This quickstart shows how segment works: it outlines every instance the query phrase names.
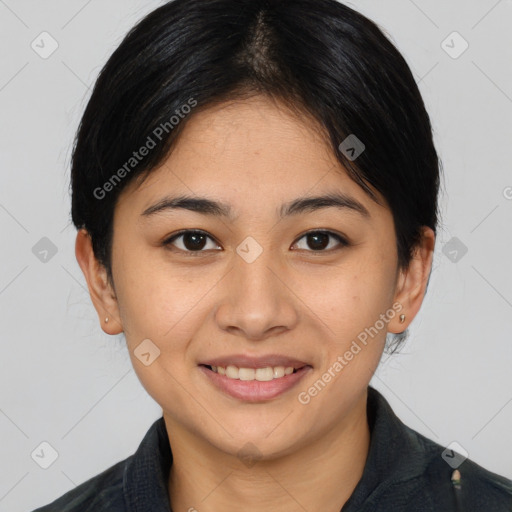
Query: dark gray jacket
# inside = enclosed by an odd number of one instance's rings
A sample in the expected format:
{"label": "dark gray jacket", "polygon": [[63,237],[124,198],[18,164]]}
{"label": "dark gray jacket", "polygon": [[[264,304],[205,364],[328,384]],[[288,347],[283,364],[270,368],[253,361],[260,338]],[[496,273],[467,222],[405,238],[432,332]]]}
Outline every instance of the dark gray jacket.
{"label": "dark gray jacket", "polygon": [[[464,460],[458,467],[461,477],[459,490],[452,482],[452,476],[458,455],[404,425],[394,413],[388,403],[378,391],[369,386],[367,411],[371,435],[370,449],[362,477],[348,501],[340,512],[512,512],[512,481],[486,470],[469,459]],[[172,455],[163,417],[154,422],[134,454],[68,492],[52,503],[33,512],[170,512],[167,485]]]}

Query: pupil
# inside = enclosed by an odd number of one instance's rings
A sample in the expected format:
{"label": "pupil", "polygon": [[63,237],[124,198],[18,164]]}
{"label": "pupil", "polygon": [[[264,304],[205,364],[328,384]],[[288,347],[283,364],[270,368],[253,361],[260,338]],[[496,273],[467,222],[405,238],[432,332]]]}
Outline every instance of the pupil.
{"label": "pupil", "polygon": [[[199,250],[203,248],[205,243],[205,235],[198,233],[190,233],[184,235],[184,243],[185,247],[189,250]],[[323,249],[328,246],[329,240],[329,235],[325,233],[316,233],[308,235],[308,245],[311,249],[315,250],[319,250]]]}
{"label": "pupil", "polygon": [[322,249],[328,246],[329,239],[329,235],[325,233],[316,233],[308,235],[308,244],[310,248],[315,250]]}
{"label": "pupil", "polygon": [[189,233],[185,234],[183,239],[185,247],[189,250],[193,250],[202,249],[204,246],[205,239],[205,235],[197,233]]}

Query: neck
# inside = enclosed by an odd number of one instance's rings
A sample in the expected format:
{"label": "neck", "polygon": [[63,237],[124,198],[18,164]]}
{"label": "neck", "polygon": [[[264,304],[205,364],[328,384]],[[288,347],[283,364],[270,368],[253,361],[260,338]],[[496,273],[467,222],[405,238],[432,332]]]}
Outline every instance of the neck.
{"label": "neck", "polygon": [[339,512],[350,496],[362,476],[369,448],[370,436],[366,413],[366,391],[345,419],[335,423],[335,427],[318,437],[303,444],[287,455],[269,460],[243,460],[235,454],[229,454],[216,448],[202,438],[196,436],[166,416],[166,425],[171,441],[173,457],[169,480],[169,495],[173,512],[189,511],[212,512],[237,512],[241,509],[248,512],[259,512],[264,509],[282,512],[295,512],[302,509],[311,512]]}

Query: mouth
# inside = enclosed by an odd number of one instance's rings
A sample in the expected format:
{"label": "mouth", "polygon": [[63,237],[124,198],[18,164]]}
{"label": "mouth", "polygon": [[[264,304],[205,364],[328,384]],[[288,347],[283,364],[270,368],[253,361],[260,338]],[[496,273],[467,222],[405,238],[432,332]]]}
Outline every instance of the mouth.
{"label": "mouth", "polygon": [[303,363],[292,366],[270,366],[266,365],[257,367],[237,366],[229,364],[225,366],[209,364],[200,364],[198,367],[206,378],[208,383],[215,389],[232,398],[251,403],[263,403],[277,398],[293,388],[313,370],[312,366]]}
{"label": "mouth", "polygon": [[221,366],[207,365],[200,365],[215,373],[223,376],[229,379],[245,381],[253,381],[266,382],[281,378],[296,373],[300,370],[309,365],[304,365],[296,367],[292,366],[269,366],[256,368],[242,367],[238,367],[234,365]]}

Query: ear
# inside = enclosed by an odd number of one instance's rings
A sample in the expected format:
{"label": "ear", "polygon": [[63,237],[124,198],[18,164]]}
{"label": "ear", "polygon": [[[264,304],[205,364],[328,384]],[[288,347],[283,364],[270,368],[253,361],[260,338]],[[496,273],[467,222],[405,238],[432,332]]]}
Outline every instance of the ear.
{"label": "ear", "polygon": [[[424,298],[432,265],[435,243],[435,233],[431,228],[424,226],[422,229],[422,235],[421,240],[414,252],[408,268],[399,272],[394,301],[401,304],[402,308],[392,320],[388,323],[388,331],[392,333],[401,333],[408,327],[418,312],[420,308]],[[402,314],[405,315],[405,321],[401,324],[399,319]]]}
{"label": "ear", "polygon": [[122,325],[120,319],[118,303],[112,286],[108,281],[106,268],[96,259],[93,251],[91,238],[88,232],[84,229],[80,229],[78,232],[75,245],[75,254],[79,265],[86,279],[91,299],[99,317],[100,324],[104,332],[113,335],[123,332]]}

